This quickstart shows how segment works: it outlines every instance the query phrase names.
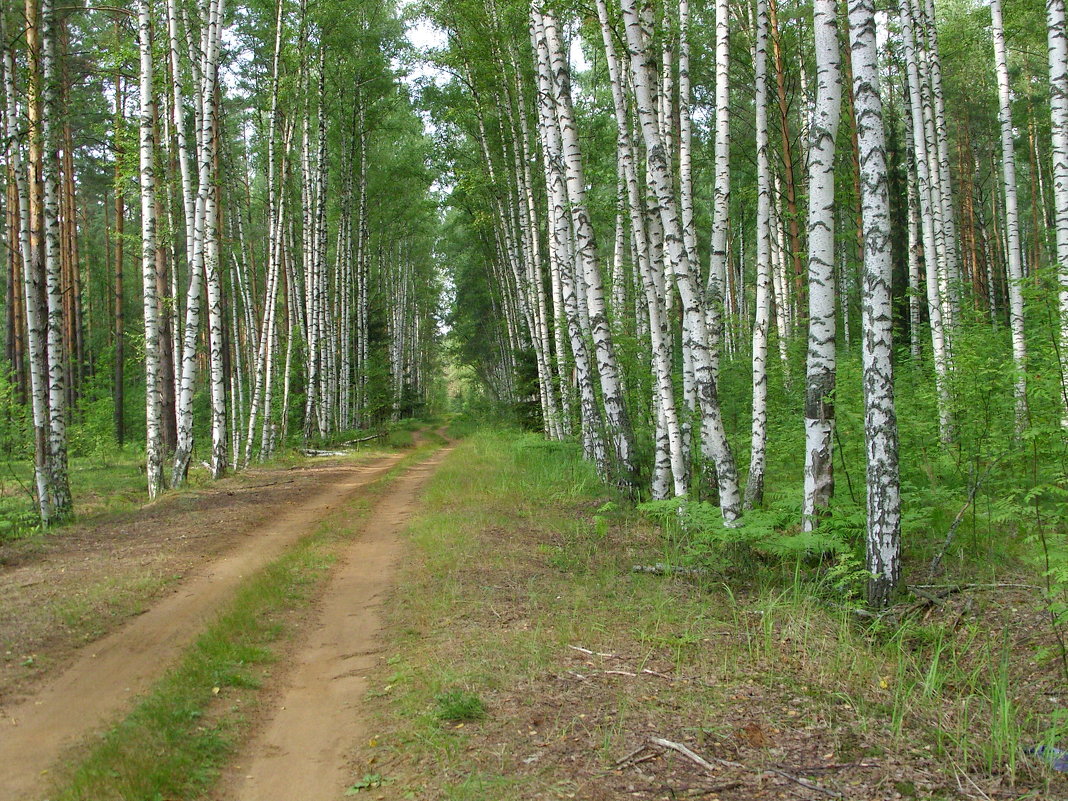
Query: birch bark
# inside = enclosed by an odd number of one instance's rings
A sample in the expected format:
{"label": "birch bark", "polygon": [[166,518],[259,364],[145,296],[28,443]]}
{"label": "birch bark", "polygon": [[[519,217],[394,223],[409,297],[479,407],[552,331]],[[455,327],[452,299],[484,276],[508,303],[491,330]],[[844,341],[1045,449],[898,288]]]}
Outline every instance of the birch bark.
{"label": "birch bark", "polygon": [[43,188],[44,257],[46,286],[49,423],[50,484],[53,519],[58,522],[70,517],[73,511],[69,482],[67,450],[67,386],[66,349],[64,341],[64,308],[61,269],[59,204],[58,147],[55,116],[57,111],[56,92],[58,81],[56,58],[56,30],[54,0],[41,0],[41,72],[42,88],[41,135],[43,154],[41,169]]}
{"label": "birch bark", "polygon": [[1015,423],[1017,436],[1026,428],[1028,419],[1026,379],[1027,355],[1024,327],[1023,275],[1022,254],[1018,206],[1013,126],[1011,108],[1012,102],[1001,0],[991,0],[990,5],[999,105],[999,117],[1001,141],[1003,186],[1005,198],[1005,230],[1007,259],[1009,314],[1013,359],[1016,374],[1014,379]]}
{"label": "birch bark", "polygon": [[151,14],[147,0],[138,0],[137,4],[140,63],[140,106],[139,149],[141,202],[143,307],[145,332],[146,420],[146,472],[149,497],[154,498],[163,491],[163,468],[161,443],[160,348],[160,337],[158,320],[154,140],[155,114],[153,76]]}
{"label": "birch bark", "polygon": [[762,503],[766,458],[767,424],[767,363],[771,297],[771,249],[770,222],[772,198],[768,149],[767,98],[767,54],[768,20],[766,0],[757,0],[754,51],[755,109],[755,126],[757,170],[756,281],[755,316],[752,334],[752,386],[753,390],[750,463],[744,499],[745,508],[750,509]]}
{"label": "birch bark", "polygon": [[694,378],[703,418],[702,445],[705,453],[715,465],[722,513],[726,526],[735,525],[741,513],[741,501],[735,464],[722,420],[705,316],[699,291],[684,243],[670,166],[658,126],[652,89],[653,75],[640,17],[635,0],[621,0],[636,104],[646,148],[648,173],[654,190],[664,234],[664,242],[681,301],[683,318],[683,347],[690,351],[694,369]]}
{"label": "birch bark", "polygon": [[812,530],[829,505],[834,490],[832,452],[836,356],[834,226],[834,165],[835,145],[842,101],[841,71],[835,0],[815,0],[813,18],[816,61],[816,99],[810,136],[808,232],[809,236],[809,326],[805,397],[805,418],[806,436],[802,522],[804,530]]}
{"label": "birch bark", "polygon": [[19,220],[18,235],[21,260],[19,280],[22,288],[22,301],[26,317],[26,333],[30,381],[30,395],[34,429],[35,471],[35,485],[37,506],[42,524],[47,525],[53,521],[53,508],[50,475],[46,334],[37,298],[38,294],[31,233],[31,205],[27,166],[23,163],[22,140],[19,129],[14,77],[16,66],[13,52],[3,29],[5,15],[0,12],[0,45],[3,49],[3,74],[5,97],[5,124],[6,160],[15,175],[16,190],[15,195]]}
{"label": "birch bark", "polygon": [[601,390],[601,401],[605,412],[606,433],[613,446],[615,480],[623,487],[632,487],[637,483],[633,433],[627,411],[620,372],[606,310],[601,272],[597,258],[594,232],[587,208],[584,171],[571,99],[569,70],[560,41],[555,17],[540,11],[540,33],[544,36],[551,76],[552,93],[563,152],[567,196],[577,257],[582,267],[586,304]]}
{"label": "birch bark", "polygon": [[1068,27],[1066,23],[1065,0],[1046,0],[1047,24],[1047,39],[1050,87],[1051,127],[1056,244],[1059,285],[1061,374],[1062,378],[1062,396],[1065,407],[1062,425],[1068,428],[1068,366],[1064,362],[1068,349]]}
{"label": "birch bark", "polygon": [[892,363],[891,228],[888,183],[876,37],[875,6],[873,0],[850,0],[848,13],[853,70],[854,103],[860,167],[864,259],[862,289],[863,377],[865,416],[867,512],[866,565],[871,575],[868,585],[868,602],[877,608],[887,605],[900,577],[900,494],[897,430]]}

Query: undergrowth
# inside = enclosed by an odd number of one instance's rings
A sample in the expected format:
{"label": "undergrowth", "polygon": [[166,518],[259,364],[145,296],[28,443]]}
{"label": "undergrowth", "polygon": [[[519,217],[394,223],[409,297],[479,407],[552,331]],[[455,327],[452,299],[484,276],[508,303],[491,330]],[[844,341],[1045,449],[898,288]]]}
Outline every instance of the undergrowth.
{"label": "undergrowth", "polygon": [[[411,527],[419,555],[395,598],[389,664],[374,678],[370,702],[379,714],[381,736],[361,754],[364,765],[396,779],[398,797],[514,799],[592,793],[588,778],[610,785],[614,762],[653,731],[729,759],[758,760],[758,754],[722,752],[752,720],[767,735],[772,760],[787,761],[806,742],[837,764],[878,764],[883,782],[903,788],[902,797],[956,798],[958,781],[991,789],[1012,786],[1050,798],[1067,793],[1061,778],[1028,754],[1036,744],[1061,745],[1058,670],[1034,646],[1051,644],[1040,598],[1028,587],[979,589],[894,620],[862,617],[843,599],[864,574],[855,554],[856,520],[806,537],[782,524],[774,505],[742,531],[723,532],[712,507],[671,502],[646,505],[644,516],[600,483],[576,446],[515,433],[483,431],[466,440],[440,468],[426,495],[427,511]],[[485,702],[486,718],[442,727],[438,701],[457,686]],[[810,777],[822,783],[846,780],[851,797],[865,797],[868,777],[840,768]],[[671,577],[631,572],[634,564],[685,564],[699,568]],[[562,762],[528,743],[568,743]],[[664,677],[686,676],[688,682],[641,678],[645,667]],[[432,775],[418,766],[438,765]]]}

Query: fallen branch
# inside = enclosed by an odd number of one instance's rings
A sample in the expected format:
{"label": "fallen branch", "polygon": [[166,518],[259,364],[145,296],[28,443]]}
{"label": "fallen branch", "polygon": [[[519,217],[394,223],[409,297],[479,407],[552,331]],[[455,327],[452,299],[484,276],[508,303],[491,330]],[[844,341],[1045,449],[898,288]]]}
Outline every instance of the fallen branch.
{"label": "fallen branch", "polygon": [[368,436],[342,442],[341,445],[354,445],[383,437],[383,432],[379,432]]}
{"label": "fallen branch", "polygon": [[843,798],[842,794],[838,792],[822,786],[816,783],[793,775],[779,769],[771,768],[767,771],[775,774],[794,782],[808,789],[814,790],[836,798]]}
{"label": "fallen branch", "polygon": [[976,583],[968,583],[970,584],[954,585],[918,584],[910,585],[911,588],[917,588],[941,590],[943,589],[957,592],[975,590],[1012,589],[1044,589],[1038,585],[1015,583],[992,583],[988,584]]}
{"label": "fallen branch", "polygon": [[294,483],[295,479],[290,479],[283,481],[277,481],[260,484],[237,487],[233,488],[231,492],[245,491],[269,487],[284,484],[289,484]]}
{"label": "fallen branch", "polygon": [[[663,738],[653,737],[651,742],[664,748],[673,750],[687,757],[696,764],[705,769],[711,771],[715,772],[715,767],[707,760],[693,751],[683,744],[667,740]],[[714,758],[712,758],[722,765],[730,767],[745,768],[742,764]]]}
{"label": "fallen branch", "polygon": [[[775,768],[762,769],[749,767],[740,763],[713,757],[714,761],[720,765],[743,770],[757,774],[770,773],[783,777],[804,787],[837,798],[843,798],[841,793]],[[683,744],[667,740],[663,738],[653,737],[651,742],[662,747],[675,751],[685,756],[701,767],[711,772],[715,772],[716,768],[711,762],[693,751]]]}
{"label": "fallen branch", "polygon": [[310,457],[338,457],[348,455],[352,451],[335,451],[308,449],[301,449],[300,453],[305,456]]}
{"label": "fallen branch", "polygon": [[989,464],[983,474],[977,477],[969,491],[968,498],[955,517],[948,530],[942,546],[929,565],[928,575],[933,577],[936,573],[945,554],[952,543],[956,532],[966,513],[973,503],[978,491],[995,466],[999,463],[1001,457],[997,457]]}

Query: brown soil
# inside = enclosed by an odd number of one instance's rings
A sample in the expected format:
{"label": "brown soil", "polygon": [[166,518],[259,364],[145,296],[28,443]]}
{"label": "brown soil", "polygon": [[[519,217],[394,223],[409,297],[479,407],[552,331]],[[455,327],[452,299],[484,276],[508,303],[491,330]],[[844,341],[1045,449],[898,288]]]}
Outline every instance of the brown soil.
{"label": "brown soil", "polygon": [[[231,596],[241,579],[269,562],[313,528],[333,508],[349,500],[363,486],[385,473],[402,457],[398,454],[284,470],[253,470],[201,491],[177,494],[111,523],[76,526],[29,548],[9,548],[0,555],[0,628],[5,656],[0,677],[0,765],[5,766],[0,801],[29,799],[63,750],[124,711],[135,696],[153,683],[200,631],[206,619]],[[135,619],[128,617],[141,612],[168,585],[174,588]],[[108,630],[112,632],[85,644],[85,640]],[[114,595],[128,599],[114,606]]]}
{"label": "brown soil", "polygon": [[429,460],[413,468],[391,486],[389,494],[376,504],[360,536],[348,547],[321,598],[317,618],[310,623],[306,639],[286,661],[288,668],[280,677],[271,708],[263,717],[257,731],[245,744],[225,774],[215,797],[229,801],[330,801],[341,797],[349,778],[348,759],[353,746],[368,736],[366,716],[359,712],[368,687],[367,675],[381,660],[382,605],[392,587],[403,547],[400,532],[418,504],[419,493],[447,451],[442,451]]}

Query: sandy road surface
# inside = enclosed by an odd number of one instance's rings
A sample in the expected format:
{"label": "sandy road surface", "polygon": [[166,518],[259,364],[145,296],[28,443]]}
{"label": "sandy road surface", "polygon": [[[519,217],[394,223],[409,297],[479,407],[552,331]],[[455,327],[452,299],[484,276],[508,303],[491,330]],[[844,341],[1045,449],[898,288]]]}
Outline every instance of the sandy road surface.
{"label": "sandy road surface", "polygon": [[368,723],[361,713],[361,703],[367,689],[366,674],[380,656],[381,606],[394,582],[403,547],[400,533],[418,504],[421,491],[448,450],[443,450],[408,471],[392,485],[388,494],[377,503],[359,535],[346,550],[321,599],[320,611],[305,640],[297,649],[272,708],[261,727],[245,745],[227,773],[216,796],[227,801],[335,801],[342,798],[349,779],[346,762],[354,746],[368,735]]}
{"label": "sandy road surface", "polygon": [[144,613],[98,641],[86,645],[66,669],[34,689],[29,695],[0,707],[0,801],[29,801],[41,797],[47,771],[66,749],[126,711],[135,697],[153,684],[202,630],[206,620],[232,596],[241,579],[267,564],[307,533],[336,506],[346,502],[363,487],[385,473],[401,459],[400,453],[369,462],[341,468],[337,478],[317,493],[288,508],[254,529],[232,550],[201,566],[173,592]]}

